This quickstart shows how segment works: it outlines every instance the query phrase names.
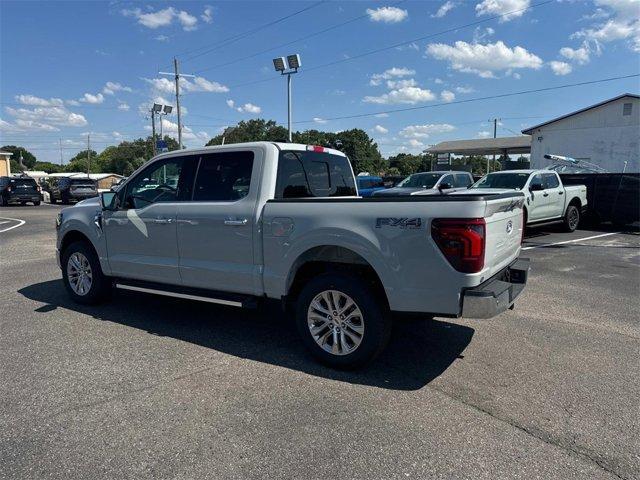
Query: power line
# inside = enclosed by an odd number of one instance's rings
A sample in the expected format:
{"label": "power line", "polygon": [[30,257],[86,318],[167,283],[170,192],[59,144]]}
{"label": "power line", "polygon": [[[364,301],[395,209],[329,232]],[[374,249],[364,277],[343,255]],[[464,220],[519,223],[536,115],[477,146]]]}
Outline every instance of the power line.
{"label": "power line", "polygon": [[227,38],[215,43],[177,54],[176,56],[181,56],[191,52],[195,52],[199,50],[206,49],[202,52],[183,59],[182,62],[187,62],[223,47],[227,46],[241,39],[245,38],[269,27],[277,24],[314,8],[326,2],[328,0],[321,0],[309,6],[285,16],[241,33]]}
{"label": "power line", "polygon": [[[309,72],[335,65],[352,61],[368,56],[390,50],[417,42],[425,40],[463,29],[475,26],[521,12],[550,4],[555,2],[555,0],[545,0],[545,1],[512,11],[478,20],[473,22],[442,30],[431,34],[419,37],[384,47],[367,51],[360,54],[337,60],[305,69],[305,74]],[[246,82],[229,86],[229,88],[237,88],[277,80],[277,76]]]}
{"label": "power line", "polygon": [[[254,58],[262,54],[288,46],[314,37],[357,21],[370,16],[367,12],[365,14],[358,16],[344,22],[339,23],[299,38],[294,40],[271,47],[252,54],[223,63],[195,71],[194,73],[200,73],[235,64],[248,59]],[[391,5],[394,7],[407,1],[408,0],[401,0]]]}
{"label": "power line", "polygon": [[[383,114],[389,114],[410,111],[439,107],[443,106],[469,103],[523,95],[543,92],[588,85],[602,83],[619,80],[639,77],[640,74],[629,74],[631,75],[620,76],[581,82],[521,91],[467,99],[448,102],[444,102],[427,105],[394,109],[362,114],[358,114],[324,118],[323,120],[329,121],[368,117]],[[296,122],[299,123],[311,123],[315,121],[313,119]]]}

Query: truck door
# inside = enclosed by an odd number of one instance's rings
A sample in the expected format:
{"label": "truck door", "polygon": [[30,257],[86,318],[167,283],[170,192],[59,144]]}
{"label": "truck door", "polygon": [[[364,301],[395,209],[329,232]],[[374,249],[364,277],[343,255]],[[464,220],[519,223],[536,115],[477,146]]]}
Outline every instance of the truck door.
{"label": "truck door", "polygon": [[262,149],[197,154],[197,170],[192,201],[180,204],[177,211],[177,233],[180,261],[179,266],[183,285],[213,290],[252,294],[260,293],[258,261],[254,261],[254,237],[258,222],[256,209],[263,156]]}
{"label": "truck door", "polygon": [[103,212],[103,222],[107,243],[109,262],[114,276],[177,285],[181,284],[178,266],[178,249],[176,235],[176,216],[178,206],[182,200],[190,199],[193,182],[193,160],[188,155],[161,159],[152,163],[129,181],[119,198],[121,206],[119,210]]}
{"label": "truck door", "polygon": [[529,189],[527,205],[528,209],[528,221],[533,222],[548,218],[547,207],[548,199],[548,195],[544,190],[544,182],[541,174],[536,174],[531,179],[529,185]]}
{"label": "truck door", "polygon": [[566,200],[564,188],[561,186],[557,174],[554,172],[542,174],[545,187],[545,191],[548,195],[547,200],[547,216],[551,218],[556,218],[562,216],[564,213],[564,208]]}

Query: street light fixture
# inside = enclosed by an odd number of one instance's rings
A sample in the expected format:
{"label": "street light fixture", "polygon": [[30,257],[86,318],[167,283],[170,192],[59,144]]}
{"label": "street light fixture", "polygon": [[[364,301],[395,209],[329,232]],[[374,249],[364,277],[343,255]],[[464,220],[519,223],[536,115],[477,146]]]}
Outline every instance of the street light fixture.
{"label": "street light fixture", "polygon": [[296,73],[301,66],[300,54],[293,54],[286,57],[278,57],[273,59],[274,69],[282,75],[287,75],[287,97],[288,119],[288,141],[292,143],[292,109],[291,86],[291,75]]}
{"label": "street light fixture", "polygon": [[162,120],[161,116],[171,114],[173,107],[169,105],[165,105],[154,103],[150,110],[152,122],[153,153],[155,155],[157,152],[157,145],[156,132],[155,125],[156,115],[160,115],[160,139],[163,140],[163,129]]}

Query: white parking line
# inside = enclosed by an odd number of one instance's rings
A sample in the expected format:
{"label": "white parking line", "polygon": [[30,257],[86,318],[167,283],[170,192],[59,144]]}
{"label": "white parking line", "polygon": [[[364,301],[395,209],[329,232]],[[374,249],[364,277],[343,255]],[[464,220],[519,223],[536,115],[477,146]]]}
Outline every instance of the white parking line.
{"label": "white parking line", "polygon": [[611,232],[613,233],[608,233],[587,237],[564,241],[544,244],[536,245],[532,246],[524,247],[520,250],[526,250],[538,248],[542,248],[552,246],[566,244],[576,242],[589,240],[614,235],[621,233],[622,232]]}
{"label": "white parking line", "polygon": [[[2,233],[24,225],[26,222],[23,220],[13,218],[5,217],[0,217],[1,219],[5,220],[18,222],[17,224],[0,230],[0,233]],[[6,223],[8,222],[4,222],[2,223]]]}

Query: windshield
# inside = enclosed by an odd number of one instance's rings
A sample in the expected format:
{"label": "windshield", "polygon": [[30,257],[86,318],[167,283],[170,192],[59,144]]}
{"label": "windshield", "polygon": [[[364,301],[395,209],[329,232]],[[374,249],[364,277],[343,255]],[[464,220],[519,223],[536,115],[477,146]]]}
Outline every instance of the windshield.
{"label": "windshield", "polygon": [[404,188],[433,188],[436,183],[441,176],[441,174],[431,173],[419,173],[417,174],[413,174],[406,178],[397,185],[397,187]]}
{"label": "windshield", "polygon": [[519,190],[523,188],[527,181],[531,173],[491,173],[481,179],[470,188],[493,188],[514,189]]}

